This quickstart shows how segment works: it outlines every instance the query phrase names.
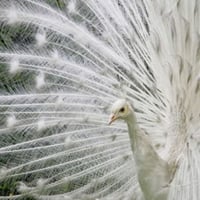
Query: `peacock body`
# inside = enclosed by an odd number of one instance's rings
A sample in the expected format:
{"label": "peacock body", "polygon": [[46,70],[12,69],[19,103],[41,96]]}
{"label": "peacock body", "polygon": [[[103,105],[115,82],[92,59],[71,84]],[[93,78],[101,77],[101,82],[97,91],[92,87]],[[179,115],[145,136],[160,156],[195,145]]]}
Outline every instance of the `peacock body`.
{"label": "peacock body", "polygon": [[[200,57],[200,24],[200,1],[196,0],[157,0],[153,1],[141,0],[120,0],[116,1],[84,0],[0,0],[0,145],[0,199],[17,199],[25,197],[32,199],[52,199],[83,200],[87,199],[120,200],[143,200],[149,189],[142,188],[140,181],[144,179],[154,180],[156,176],[164,177],[162,182],[169,183],[162,188],[167,190],[167,200],[200,200],[200,169],[199,141],[200,132],[199,123],[200,111],[199,107],[200,91],[199,61]],[[125,98],[134,105],[134,113],[137,120],[137,125],[144,136],[140,141],[145,143],[137,148],[140,156],[134,157],[133,141],[129,136],[126,124],[120,121],[109,126],[107,120],[110,113],[110,105],[119,98]],[[142,150],[147,152],[152,148],[161,165],[154,165],[153,157],[149,156],[143,157]],[[137,169],[139,161],[150,164],[142,171]],[[165,167],[167,172],[165,177],[161,172]],[[148,169],[156,170],[149,176]],[[156,200],[163,200],[162,196]]]}

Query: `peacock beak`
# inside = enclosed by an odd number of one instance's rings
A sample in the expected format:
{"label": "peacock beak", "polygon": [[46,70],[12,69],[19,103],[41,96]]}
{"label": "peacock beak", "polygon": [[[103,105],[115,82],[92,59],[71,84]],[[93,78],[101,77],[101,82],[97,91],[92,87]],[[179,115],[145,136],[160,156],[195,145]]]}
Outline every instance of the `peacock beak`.
{"label": "peacock beak", "polygon": [[111,114],[110,118],[109,119],[109,125],[110,125],[118,118],[115,114]]}

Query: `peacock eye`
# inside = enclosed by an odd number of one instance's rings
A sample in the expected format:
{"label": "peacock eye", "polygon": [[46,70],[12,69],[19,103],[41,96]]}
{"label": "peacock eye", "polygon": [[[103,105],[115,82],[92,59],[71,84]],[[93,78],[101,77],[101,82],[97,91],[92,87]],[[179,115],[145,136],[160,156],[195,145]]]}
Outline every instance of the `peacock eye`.
{"label": "peacock eye", "polygon": [[120,112],[124,112],[125,110],[125,108],[123,106],[120,110]]}

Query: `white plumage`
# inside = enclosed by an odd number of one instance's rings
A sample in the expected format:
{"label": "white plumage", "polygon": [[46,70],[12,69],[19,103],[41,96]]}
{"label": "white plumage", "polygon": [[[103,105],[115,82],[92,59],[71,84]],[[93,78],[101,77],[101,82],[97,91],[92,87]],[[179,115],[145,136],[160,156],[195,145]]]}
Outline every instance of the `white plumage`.
{"label": "white plumage", "polygon": [[[118,200],[142,200],[144,195],[146,199],[190,200],[200,200],[200,194],[200,155],[199,103],[200,95],[200,75],[199,61],[200,57],[199,38],[200,0],[157,0],[153,1],[143,0],[108,0],[104,1],[96,0],[54,0],[50,1],[30,0],[0,0],[0,132],[0,199],[15,199],[28,194],[38,199],[62,199],[83,200],[87,199]],[[128,123],[129,135],[125,123],[115,123],[109,127],[107,123],[107,118],[110,112],[109,107],[114,101],[122,98],[134,104],[134,110],[132,120],[136,123]],[[115,111],[127,101],[117,101],[112,110]]]}
{"label": "white plumage", "polygon": [[112,115],[111,120],[112,122],[117,119],[123,119],[127,124],[130,141],[134,158],[136,165],[137,174],[139,183],[143,193],[146,200],[166,200],[168,196],[169,186],[172,180],[173,176],[173,171],[167,161],[165,161],[161,158],[159,156],[152,145],[149,137],[140,128],[137,123],[133,108],[130,105],[126,100],[119,100],[114,103],[112,110]]}

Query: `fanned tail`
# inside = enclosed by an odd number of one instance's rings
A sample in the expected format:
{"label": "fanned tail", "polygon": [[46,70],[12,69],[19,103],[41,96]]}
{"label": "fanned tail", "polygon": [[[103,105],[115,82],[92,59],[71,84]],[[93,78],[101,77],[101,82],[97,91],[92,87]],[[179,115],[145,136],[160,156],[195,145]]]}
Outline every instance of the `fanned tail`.
{"label": "fanned tail", "polygon": [[129,99],[134,105],[139,126],[150,136],[157,152],[174,167],[174,176],[170,186],[170,200],[200,199],[199,194],[200,189],[198,183],[200,179],[199,164],[199,92],[200,88],[199,69],[199,60],[200,56],[199,45],[199,2],[194,0],[160,1],[133,1],[129,0],[85,1],[73,0],[60,3],[60,9],[41,1],[33,0],[0,0],[0,18],[2,35],[10,34],[14,41],[10,42],[3,37],[3,44],[0,48],[0,112],[0,186],[10,188],[4,193],[0,188],[0,199],[15,199],[29,193],[39,199],[124,199],[142,199],[129,141],[127,130],[125,125],[118,123],[111,127],[107,125],[109,106],[113,101],[120,97]]}

